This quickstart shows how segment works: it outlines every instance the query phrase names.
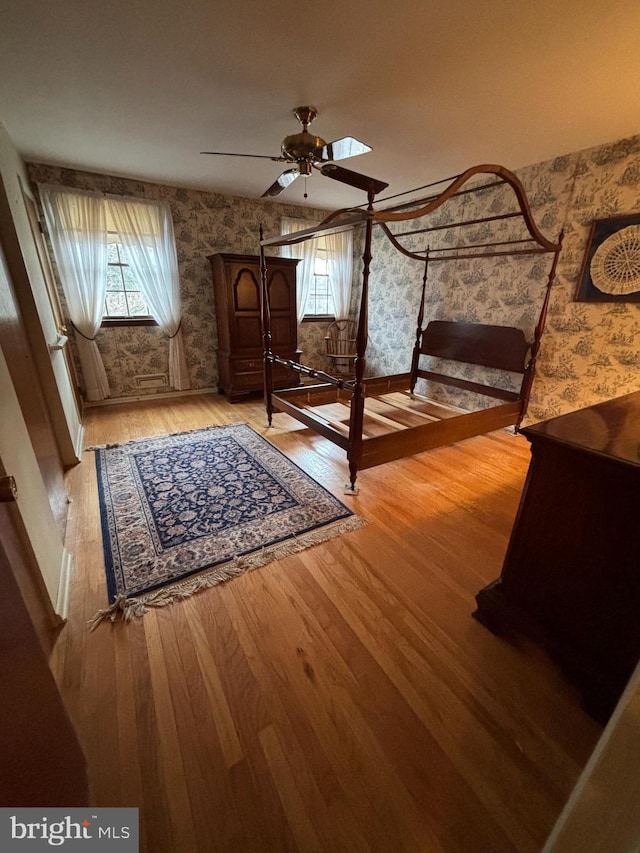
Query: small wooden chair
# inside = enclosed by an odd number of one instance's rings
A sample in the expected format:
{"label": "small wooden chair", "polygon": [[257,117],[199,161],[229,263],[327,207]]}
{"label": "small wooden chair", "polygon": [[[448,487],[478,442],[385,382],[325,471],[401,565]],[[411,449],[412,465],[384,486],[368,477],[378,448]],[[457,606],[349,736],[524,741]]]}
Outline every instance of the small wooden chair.
{"label": "small wooden chair", "polygon": [[345,319],[333,321],[329,326],[325,338],[325,348],[326,356],[333,362],[335,374],[339,376],[350,376],[353,372],[353,363],[356,357],[356,334],[357,324],[352,320]]}

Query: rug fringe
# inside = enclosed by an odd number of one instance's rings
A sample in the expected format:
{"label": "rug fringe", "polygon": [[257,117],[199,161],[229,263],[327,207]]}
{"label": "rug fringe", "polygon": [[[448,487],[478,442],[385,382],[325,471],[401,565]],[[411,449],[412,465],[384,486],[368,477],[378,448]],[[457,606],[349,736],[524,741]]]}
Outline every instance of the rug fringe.
{"label": "rug fringe", "polygon": [[226,424],[217,424],[206,427],[180,431],[172,433],[133,439],[126,442],[100,444],[88,446],[84,448],[84,452],[94,452],[100,450],[114,449],[131,444],[146,442],[155,438],[167,438],[190,434],[198,432],[212,431],[230,427],[245,426],[247,422],[233,422]]}
{"label": "rug fringe", "polygon": [[132,617],[132,611],[133,599],[127,599],[125,595],[119,594],[110,606],[97,612],[93,618],[88,623],[89,628],[92,632],[102,621],[109,619],[111,622],[122,621],[129,621]]}
{"label": "rug fringe", "polygon": [[109,607],[98,611],[88,623],[89,630],[93,631],[100,624],[105,621],[126,623],[137,617],[142,617],[149,608],[159,608],[189,597],[196,593],[220,584],[242,574],[304,550],[312,546],[323,543],[339,535],[361,528],[367,524],[366,520],[358,516],[352,515],[319,528],[264,548],[252,553],[235,557],[229,562],[142,596],[130,598],[120,594]]}

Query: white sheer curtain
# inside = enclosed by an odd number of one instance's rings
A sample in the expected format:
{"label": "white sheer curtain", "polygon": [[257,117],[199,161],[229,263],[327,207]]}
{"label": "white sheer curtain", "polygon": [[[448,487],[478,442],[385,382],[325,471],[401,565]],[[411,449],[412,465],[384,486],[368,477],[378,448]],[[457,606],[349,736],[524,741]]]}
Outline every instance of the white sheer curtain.
{"label": "white sheer curtain", "polygon": [[[315,264],[318,245],[318,239],[313,239],[291,246],[281,246],[282,256],[287,257],[301,257],[302,259],[297,267],[297,319],[299,324],[303,320],[309,294],[312,288]],[[281,223],[281,234],[286,235],[296,231],[303,230],[314,226],[318,223],[309,220],[287,217],[283,217]]]}
{"label": "white sheer curtain", "polygon": [[169,336],[169,381],[172,387],[178,390],[186,390],[190,388],[181,327],[180,290],[175,242],[171,212],[168,204],[135,199],[108,197],[107,202],[113,226],[125,251],[126,258],[139,283],[141,291],[153,316],[164,333]]}
{"label": "white sheer curtain", "polygon": [[327,254],[327,266],[329,285],[333,296],[336,319],[347,319],[349,315],[352,283],[353,261],[352,234],[348,231],[324,235]]}
{"label": "white sheer curtain", "polygon": [[109,385],[101,355],[94,340],[103,318],[106,287],[107,239],[104,199],[100,194],[41,184],[40,191],[46,222],[68,307],[70,318],[78,333],[76,340],[85,387],[85,394],[88,401],[102,400],[110,396]]}

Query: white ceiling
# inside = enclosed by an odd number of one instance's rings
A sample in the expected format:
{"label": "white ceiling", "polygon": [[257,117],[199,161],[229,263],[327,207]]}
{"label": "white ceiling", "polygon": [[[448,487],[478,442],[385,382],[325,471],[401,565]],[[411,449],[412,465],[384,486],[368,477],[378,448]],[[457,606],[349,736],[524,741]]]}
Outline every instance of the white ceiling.
{"label": "white ceiling", "polygon": [[[310,129],[329,141],[349,134],[371,145],[374,151],[340,164],[390,183],[389,194],[447,176],[482,162],[498,163],[512,169],[640,132],[640,3],[636,0],[330,0],[319,3],[283,0],[7,0],[0,13],[0,119],[25,159],[127,177],[258,198],[287,165],[264,160],[200,155],[202,149],[278,155],[281,138],[300,129],[291,111],[296,105],[315,104],[320,115]],[[363,203],[363,193],[316,174],[307,183],[308,205],[330,208]],[[303,182],[300,178],[278,197],[278,201],[302,203]]]}

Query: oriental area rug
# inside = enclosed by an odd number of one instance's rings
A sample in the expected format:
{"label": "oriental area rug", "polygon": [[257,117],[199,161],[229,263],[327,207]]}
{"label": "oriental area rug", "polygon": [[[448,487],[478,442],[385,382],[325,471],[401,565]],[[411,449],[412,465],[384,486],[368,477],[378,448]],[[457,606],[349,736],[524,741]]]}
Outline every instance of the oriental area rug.
{"label": "oriental area rug", "polygon": [[95,452],[109,607],[98,613],[90,625],[94,627],[105,619],[125,621],[144,614],[148,607],[160,607],[366,524],[346,506],[246,424],[232,424],[93,448]]}

